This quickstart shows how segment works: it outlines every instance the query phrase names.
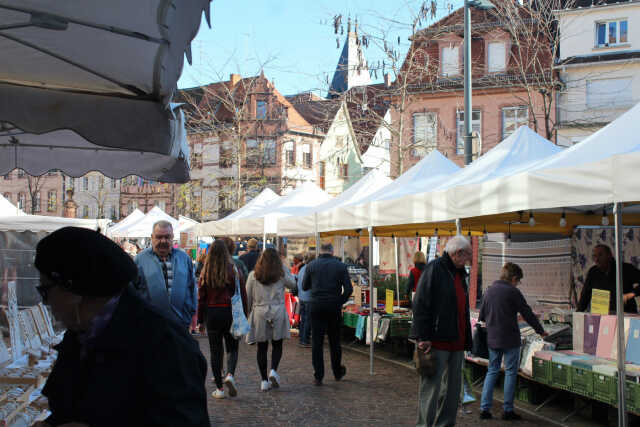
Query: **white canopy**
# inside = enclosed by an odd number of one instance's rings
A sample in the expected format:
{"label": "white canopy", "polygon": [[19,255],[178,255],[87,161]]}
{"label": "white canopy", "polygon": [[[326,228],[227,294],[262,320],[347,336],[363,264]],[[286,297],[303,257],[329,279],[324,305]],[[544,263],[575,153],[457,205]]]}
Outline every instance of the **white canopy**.
{"label": "white canopy", "polygon": [[198,222],[192,219],[185,216],[180,215],[178,219],[178,226],[176,230],[174,230],[174,238],[179,240],[180,233],[190,231],[195,231],[194,226],[198,224]]}
{"label": "white canopy", "polygon": [[174,230],[176,230],[178,226],[178,221],[164,212],[163,210],[156,206],[154,206],[149,212],[137,221],[132,223],[127,226],[120,229],[115,232],[110,232],[113,237],[144,238],[150,237],[152,233],[152,227],[157,221],[164,220],[170,222]]}
{"label": "white canopy", "polygon": [[26,231],[37,232],[52,232],[67,226],[81,227],[96,230],[99,226],[101,230],[105,230],[109,220],[101,219],[83,219],[56,217],[49,216],[27,215],[20,215],[16,216],[0,216],[0,231],[11,231],[22,232]]}
{"label": "white canopy", "polygon": [[247,217],[232,219],[232,226],[231,231],[227,234],[236,235],[253,235],[274,234],[278,234],[278,219],[281,218],[296,215],[304,215],[310,212],[310,209],[330,200],[332,197],[311,182],[306,182],[295,188],[291,193],[282,197],[259,212]]}
{"label": "white canopy", "polygon": [[108,233],[110,235],[136,222],[144,217],[144,213],[136,208],[133,212],[123,219],[109,228]]}
{"label": "white canopy", "polygon": [[[449,221],[469,216],[467,208],[487,205],[488,201],[481,197],[479,188],[488,183],[498,181],[505,183],[513,175],[531,168],[542,160],[563,150],[525,126],[522,126],[514,133],[474,162],[431,187],[426,187],[421,191],[373,202],[371,208],[371,221],[374,226],[409,224],[439,221]],[[527,187],[520,187],[519,192],[527,193]],[[467,198],[473,198],[475,204],[465,202]],[[504,203],[504,199],[497,202]]]}
{"label": "white canopy", "polygon": [[[151,179],[169,182],[188,181],[189,156],[181,113],[176,113],[169,104],[182,69],[184,53],[191,59],[190,43],[197,33],[203,10],[209,19],[209,0],[170,2],[166,0],[150,0],[142,2],[86,0],[80,5],[76,2],[46,2],[34,0],[0,0],[0,49],[7,57],[0,65],[0,175],[19,167],[36,176],[56,167],[73,176],[82,175],[91,170],[98,170],[111,177],[120,177],[132,173]],[[121,150],[145,153],[134,156]]]}
{"label": "white canopy", "polygon": [[269,188],[265,188],[264,190],[242,207],[220,220],[207,222],[196,226],[196,233],[200,236],[207,236],[233,235],[232,230],[232,220],[251,216],[263,210],[270,205],[276,202],[281,197]]}
{"label": "white canopy", "polygon": [[0,193],[0,216],[7,216],[26,215],[23,211],[19,209],[3,196]]}
{"label": "white canopy", "polygon": [[377,169],[373,169],[358,181],[336,197],[322,204],[309,209],[309,214],[284,217],[278,220],[278,235],[285,236],[296,236],[313,235],[316,229],[315,213],[321,213],[338,208],[343,208],[357,204],[393,181]]}
{"label": "white canopy", "polygon": [[357,204],[352,204],[345,207],[340,206],[332,209],[322,211],[317,213],[319,231],[329,231],[364,228],[370,225],[370,212],[374,201],[397,198],[423,192],[428,189],[438,186],[454,173],[460,169],[457,165],[435,150],[428,155],[392,182],[360,200]]}

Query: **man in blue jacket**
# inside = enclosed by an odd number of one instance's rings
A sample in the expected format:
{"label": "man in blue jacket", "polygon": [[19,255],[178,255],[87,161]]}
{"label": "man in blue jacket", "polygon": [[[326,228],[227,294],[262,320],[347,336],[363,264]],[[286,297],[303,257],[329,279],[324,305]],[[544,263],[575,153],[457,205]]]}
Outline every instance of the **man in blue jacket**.
{"label": "man in blue jacket", "polygon": [[186,328],[188,328],[197,306],[197,288],[195,282],[193,263],[190,257],[182,250],[173,248],[173,231],[171,223],[167,221],[158,221],[153,225],[151,238],[152,242],[152,248],[148,248],[138,254],[135,259],[139,272],[139,281],[137,287],[141,296],[164,313],[173,318]]}

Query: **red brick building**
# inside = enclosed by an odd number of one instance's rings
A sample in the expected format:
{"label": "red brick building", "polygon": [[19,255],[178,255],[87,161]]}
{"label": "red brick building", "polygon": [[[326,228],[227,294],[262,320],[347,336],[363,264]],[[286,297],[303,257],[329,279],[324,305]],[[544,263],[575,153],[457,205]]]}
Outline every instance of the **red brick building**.
{"label": "red brick building", "polygon": [[39,177],[31,177],[19,168],[5,175],[0,177],[0,193],[8,200],[26,213],[31,214],[51,216],[62,216],[63,208],[63,182],[62,173],[55,171],[51,171]]}

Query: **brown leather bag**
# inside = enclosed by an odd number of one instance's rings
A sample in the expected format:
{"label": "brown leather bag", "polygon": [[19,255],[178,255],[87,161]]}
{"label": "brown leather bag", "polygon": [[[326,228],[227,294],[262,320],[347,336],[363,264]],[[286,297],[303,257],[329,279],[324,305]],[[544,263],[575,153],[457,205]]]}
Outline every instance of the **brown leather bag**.
{"label": "brown leather bag", "polygon": [[431,350],[426,353],[420,349],[416,345],[413,358],[416,367],[416,371],[421,375],[427,376],[431,376],[435,374],[436,366],[436,362],[433,354]]}

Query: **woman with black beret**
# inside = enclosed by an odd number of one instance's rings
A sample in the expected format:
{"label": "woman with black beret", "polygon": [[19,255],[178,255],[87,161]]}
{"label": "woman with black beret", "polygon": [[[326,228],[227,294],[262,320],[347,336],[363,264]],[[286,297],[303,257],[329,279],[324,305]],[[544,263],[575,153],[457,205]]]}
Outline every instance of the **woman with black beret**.
{"label": "woman with black beret", "polygon": [[63,341],[57,346],[58,358],[42,392],[48,398],[51,416],[38,426],[56,426],[66,424],[97,426],[209,426],[205,387],[206,363],[197,344],[182,327],[139,298],[130,284],[138,277],[135,263],[119,246],[98,232],[74,227],[65,227],[43,238],[37,246],[35,264],[41,275],[41,284],[37,287],[45,304],[50,305],[55,317],[67,327]]}

